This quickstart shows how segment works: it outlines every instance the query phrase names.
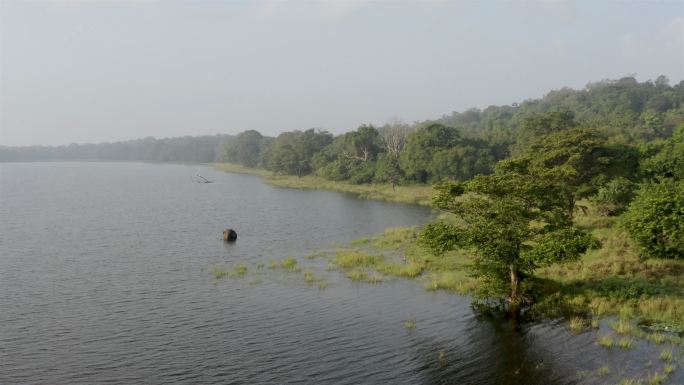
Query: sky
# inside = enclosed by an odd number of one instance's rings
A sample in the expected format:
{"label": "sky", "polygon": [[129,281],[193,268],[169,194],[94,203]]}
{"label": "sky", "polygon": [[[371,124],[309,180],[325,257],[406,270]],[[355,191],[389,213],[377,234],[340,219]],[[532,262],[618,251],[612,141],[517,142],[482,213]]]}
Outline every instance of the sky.
{"label": "sky", "polygon": [[363,0],[296,1],[292,0],[234,1],[206,0],[192,1],[150,0],[146,1],[0,0],[0,145],[54,145],[107,142],[153,136],[158,138],[191,135],[234,134],[251,129],[273,136],[288,130],[318,128],[338,134],[368,123],[379,125],[396,118],[409,122],[437,118],[451,112],[524,101],[563,87],[582,88],[589,82],[632,75],[642,82],[665,74],[673,85],[684,79],[684,1],[583,1],[579,2],[537,1],[498,2]]}

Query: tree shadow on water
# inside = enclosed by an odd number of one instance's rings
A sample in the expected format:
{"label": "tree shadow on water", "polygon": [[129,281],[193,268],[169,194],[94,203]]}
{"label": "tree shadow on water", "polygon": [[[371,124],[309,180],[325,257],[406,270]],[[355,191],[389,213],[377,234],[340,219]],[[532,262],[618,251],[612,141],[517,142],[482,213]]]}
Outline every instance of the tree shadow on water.
{"label": "tree shadow on water", "polygon": [[433,337],[414,336],[414,357],[423,384],[464,384],[549,385],[573,383],[561,377],[561,371],[554,368],[549,352],[535,344],[535,339],[529,334],[525,325],[494,313],[477,312],[476,316],[467,319],[462,327],[464,336],[457,340],[446,340]]}

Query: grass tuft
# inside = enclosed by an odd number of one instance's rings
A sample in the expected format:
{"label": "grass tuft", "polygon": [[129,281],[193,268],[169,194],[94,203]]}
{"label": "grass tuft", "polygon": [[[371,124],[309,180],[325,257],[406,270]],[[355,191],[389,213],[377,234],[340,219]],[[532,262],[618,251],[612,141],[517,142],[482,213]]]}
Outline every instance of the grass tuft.
{"label": "grass tuft", "polygon": [[570,318],[569,322],[569,326],[570,330],[577,333],[582,331],[587,328],[588,323],[586,319],[580,316],[575,316]]}
{"label": "grass tuft", "polygon": [[376,273],[372,273],[370,274],[363,270],[358,269],[354,269],[345,274],[348,278],[354,281],[357,281],[369,283],[380,283],[384,281],[384,277]]}
{"label": "grass tuft", "polygon": [[212,275],[213,275],[215,279],[225,278],[229,275],[229,271],[225,270],[225,268],[217,265],[212,268]]}
{"label": "grass tuft", "polygon": [[619,321],[609,323],[610,327],[620,334],[629,334],[633,332],[634,330],[634,325],[628,320],[622,318],[618,320]]}
{"label": "grass tuft", "polygon": [[674,354],[673,349],[665,349],[661,351],[660,355],[660,359],[667,362],[672,362],[674,359]]}
{"label": "grass tuft", "polygon": [[648,335],[647,338],[648,340],[653,342],[657,344],[661,344],[665,342],[667,338],[663,333],[657,332],[658,333],[653,333]]}
{"label": "grass tuft", "polygon": [[280,264],[282,268],[291,271],[296,271],[298,262],[294,256],[289,256],[282,260]]}
{"label": "grass tuft", "polygon": [[622,349],[629,349],[633,347],[634,341],[631,337],[622,337],[618,342],[618,347],[620,347]]}
{"label": "grass tuft", "polygon": [[238,265],[234,266],[230,275],[237,278],[242,277],[247,273],[248,269],[244,264],[236,264]]}
{"label": "grass tuft", "polygon": [[660,385],[666,380],[666,376],[663,375],[658,372],[656,372],[651,375],[648,375],[647,382],[650,385]]}
{"label": "grass tuft", "polygon": [[598,344],[606,348],[611,348],[614,346],[615,342],[613,336],[611,335],[605,334],[607,335],[600,336],[597,341]]}

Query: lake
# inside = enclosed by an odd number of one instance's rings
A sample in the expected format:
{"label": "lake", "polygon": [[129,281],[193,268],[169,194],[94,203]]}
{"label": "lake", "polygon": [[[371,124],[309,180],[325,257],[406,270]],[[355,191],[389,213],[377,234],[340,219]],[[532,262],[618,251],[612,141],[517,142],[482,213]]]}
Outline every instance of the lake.
{"label": "lake", "polygon": [[[472,311],[469,298],[442,292],[426,292],[419,282],[398,279],[377,285],[351,282],[338,272],[326,270],[325,261],[304,259],[310,251],[382,232],[386,227],[420,225],[433,215],[427,208],[364,200],[336,192],[280,189],[268,186],[258,177],[217,172],[207,166],[162,164],[79,162],[0,163],[0,384],[46,384],[145,383],[158,384],[554,384],[603,383],[585,374],[601,366],[595,331],[574,335],[561,323],[540,323],[520,326],[479,316]],[[244,263],[250,270],[291,255],[327,277],[330,286],[322,290],[307,284],[300,274],[264,267],[257,278],[214,279],[211,268]],[[617,352],[606,359],[615,364],[647,357],[637,349],[628,356]],[[238,242],[225,245],[220,236],[226,226],[238,230]],[[216,183],[196,184],[192,178],[199,173]],[[405,328],[405,320],[416,319],[416,328]]]}

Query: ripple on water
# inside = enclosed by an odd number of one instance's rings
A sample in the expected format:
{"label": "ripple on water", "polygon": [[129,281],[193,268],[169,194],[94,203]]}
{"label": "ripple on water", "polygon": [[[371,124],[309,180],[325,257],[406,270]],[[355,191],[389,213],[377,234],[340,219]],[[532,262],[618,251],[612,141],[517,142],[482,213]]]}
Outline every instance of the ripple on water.
{"label": "ripple on water", "polygon": [[[271,188],[252,176],[218,173],[200,166],[123,163],[35,163],[27,164],[0,164],[0,348],[0,383],[70,384],[115,383],[188,384],[192,383],[253,384],[313,383],[318,384],[436,384],[459,383],[490,384],[578,384],[577,369],[598,367],[594,332],[573,336],[561,325],[547,324],[519,327],[474,316],[466,297],[424,291],[418,283],[397,280],[383,286],[351,283],[333,271],[326,274],[332,285],[324,291],[305,285],[299,275],[264,269],[261,285],[247,285],[248,279],[214,281],[209,272],[214,265],[244,263],[252,270],[256,263],[295,254],[303,265],[309,250],[377,233],[389,226],[421,224],[431,213],[424,208],[358,200],[346,195],[321,191],[297,191]],[[239,242],[227,246],[219,240],[224,227],[238,228]],[[218,183],[203,185],[189,182],[198,171]],[[49,233],[49,242],[34,242],[36,231]],[[413,316],[417,327],[408,330],[403,323]]]}

